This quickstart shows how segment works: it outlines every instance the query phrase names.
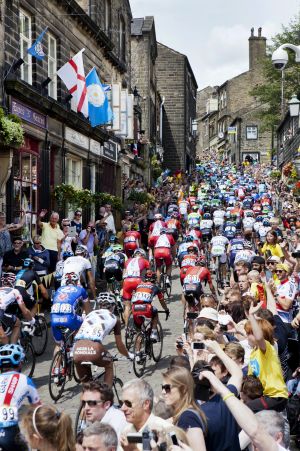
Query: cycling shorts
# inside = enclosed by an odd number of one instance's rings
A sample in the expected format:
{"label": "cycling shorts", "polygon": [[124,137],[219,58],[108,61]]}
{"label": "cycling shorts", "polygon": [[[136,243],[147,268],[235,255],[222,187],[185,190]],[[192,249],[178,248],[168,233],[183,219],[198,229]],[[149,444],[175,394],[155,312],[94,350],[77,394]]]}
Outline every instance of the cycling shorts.
{"label": "cycling shorts", "polygon": [[6,313],[4,310],[0,309],[0,323],[6,335],[8,336],[11,334],[13,327],[14,327],[17,320],[17,316],[12,314]]}
{"label": "cycling shorts", "polygon": [[181,285],[183,285],[183,281],[185,277],[187,271],[189,267],[184,267],[180,269],[180,279]]}
{"label": "cycling shorts", "polygon": [[164,262],[167,267],[172,265],[172,259],[171,252],[170,248],[165,248],[161,247],[163,248],[158,248],[154,249],[154,256],[157,269],[158,268],[162,266]]}
{"label": "cycling shorts", "polygon": [[200,300],[200,296],[201,296],[203,292],[201,283],[196,283],[190,282],[192,283],[188,283],[184,284],[184,289],[185,297],[188,303],[194,303],[192,302],[196,299],[198,301]]}
{"label": "cycling shorts", "polygon": [[113,279],[114,279],[120,282],[122,279],[122,269],[120,268],[106,268],[104,273],[106,281],[109,282]]}
{"label": "cycling shorts", "polygon": [[86,382],[92,379],[91,367],[88,365],[81,365],[81,362],[90,362],[94,365],[101,367],[113,369],[113,359],[109,352],[105,349],[101,342],[99,342],[88,340],[78,340],[74,346],[73,359],[76,366],[76,370],[79,377],[82,382]]}
{"label": "cycling shorts", "polygon": [[205,242],[210,242],[212,238],[212,231],[210,230],[209,232],[205,230],[200,231],[202,232],[202,241]]}
{"label": "cycling shorts", "polygon": [[25,442],[24,442],[18,426],[16,425],[17,426],[13,426],[5,428],[0,428],[0,450],[3,451],[27,451],[28,447]]}
{"label": "cycling shorts", "polygon": [[122,294],[123,301],[130,301],[132,297],[133,291],[135,291],[137,287],[142,281],[143,280],[139,277],[128,277],[124,279],[123,284],[123,296]]}
{"label": "cycling shorts", "polygon": [[51,326],[54,339],[57,342],[61,342],[63,339],[63,334],[61,330],[60,331],[60,327],[63,327],[68,328],[74,331],[78,330],[80,327],[83,321],[82,317],[78,316],[79,315],[67,314],[63,315],[59,314],[51,314]]}
{"label": "cycling shorts", "polygon": [[143,322],[143,320],[142,316],[146,317],[147,318],[152,319],[155,313],[157,313],[157,310],[153,307],[151,303],[145,303],[141,301],[139,303],[139,301],[132,304],[132,311],[134,322],[137,327],[141,326]]}

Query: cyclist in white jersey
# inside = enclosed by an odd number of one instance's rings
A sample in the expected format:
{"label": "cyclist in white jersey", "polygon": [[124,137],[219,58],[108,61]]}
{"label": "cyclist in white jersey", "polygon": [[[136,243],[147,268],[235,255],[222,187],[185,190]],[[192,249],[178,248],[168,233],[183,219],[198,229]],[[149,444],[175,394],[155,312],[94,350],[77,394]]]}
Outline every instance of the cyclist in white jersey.
{"label": "cyclist in white jersey", "polygon": [[92,271],[91,262],[86,258],[85,258],[87,254],[87,250],[86,246],[82,245],[78,245],[75,252],[76,255],[68,258],[67,259],[64,264],[62,280],[61,285],[65,285],[65,275],[70,273],[74,273],[78,275],[81,280],[82,285],[86,287],[87,283],[91,290],[94,300],[96,297],[95,280],[93,276]]}
{"label": "cyclist in white jersey", "polygon": [[222,267],[223,276],[227,277],[226,276],[226,269],[225,265],[227,261],[227,248],[229,244],[229,239],[224,236],[223,236],[221,231],[217,230],[217,235],[212,238],[210,242],[210,250],[212,258],[213,264],[212,262],[212,267],[213,271],[215,268],[216,258],[219,257],[220,259],[220,263]]}
{"label": "cyclist in white jersey", "polygon": [[39,395],[31,379],[20,373],[23,359],[25,357],[23,349],[20,345],[12,344],[0,346],[0,368],[1,372],[0,377],[0,449],[3,451],[25,451],[29,448],[22,441],[18,425],[19,419],[19,410],[25,398],[34,406],[41,404]]}
{"label": "cyclist in white jersey", "polygon": [[215,227],[218,227],[223,226],[224,222],[225,212],[224,210],[215,210],[213,214],[213,220]]}
{"label": "cyclist in white jersey", "polygon": [[132,359],[133,355],[128,352],[122,340],[121,333],[121,321],[112,313],[116,306],[116,300],[114,295],[109,292],[99,293],[97,301],[100,310],[94,310],[86,316],[78,332],[75,337],[74,360],[77,372],[82,382],[85,382],[92,379],[91,369],[89,365],[82,364],[82,362],[90,362],[97,366],[105,368],[104,382],[108,383],[111,387],[113,380],[113,364],[112,357],[103,345],[103,341],[108,334],[113,330],[114,331],[116,347],[119,352],[126,357]]}

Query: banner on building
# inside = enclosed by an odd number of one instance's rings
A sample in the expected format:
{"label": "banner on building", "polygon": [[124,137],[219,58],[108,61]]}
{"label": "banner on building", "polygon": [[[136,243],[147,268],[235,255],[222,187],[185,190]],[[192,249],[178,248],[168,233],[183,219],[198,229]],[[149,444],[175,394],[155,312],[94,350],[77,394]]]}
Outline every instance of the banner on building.
{"label": "banner on building", "polygon": [[134,95],[132,94],[128,94],[127,99],[127,126],[128,130],[127,135],[127,139],[131,140],[134,139]]}
{"label": "banner on building", "polygon": [[233,135],[237,133],[237,128],[232,126],[230,127],[228,127],[228,133],[229,135]]}

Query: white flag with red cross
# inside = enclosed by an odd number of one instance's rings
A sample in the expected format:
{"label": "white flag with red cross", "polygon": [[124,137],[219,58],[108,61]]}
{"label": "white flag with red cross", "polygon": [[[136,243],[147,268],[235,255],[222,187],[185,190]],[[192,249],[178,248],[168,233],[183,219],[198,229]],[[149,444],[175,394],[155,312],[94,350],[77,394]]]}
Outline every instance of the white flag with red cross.
{"label": "white flag with red cross", "polygon": [[88,117],[88,101],[85,75],[82,55],[85,49],[82,49],[75,55],[63,66],[57,71],[58,76],[60,77],[67,87],[70,93],[76,101],[77,111],[82,113],[86,117]]}

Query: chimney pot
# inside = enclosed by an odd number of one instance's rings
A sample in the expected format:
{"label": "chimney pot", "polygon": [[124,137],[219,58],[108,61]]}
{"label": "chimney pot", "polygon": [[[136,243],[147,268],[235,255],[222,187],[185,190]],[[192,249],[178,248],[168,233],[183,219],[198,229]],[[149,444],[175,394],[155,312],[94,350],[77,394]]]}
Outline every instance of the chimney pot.
{"label": "chimney pot", "polygon": [[252,27],[251,30],[251,37],[254,37],[254,27]]}
{"label": "chimney pot", "polygon": [[261,37],[262,33],[262,27],[259,27],[258,30],[258,37]]}

